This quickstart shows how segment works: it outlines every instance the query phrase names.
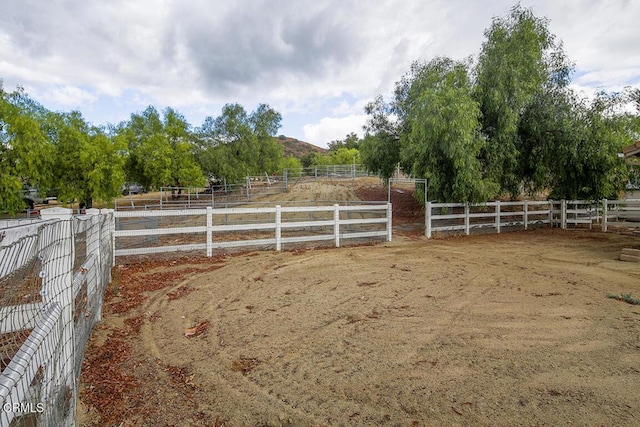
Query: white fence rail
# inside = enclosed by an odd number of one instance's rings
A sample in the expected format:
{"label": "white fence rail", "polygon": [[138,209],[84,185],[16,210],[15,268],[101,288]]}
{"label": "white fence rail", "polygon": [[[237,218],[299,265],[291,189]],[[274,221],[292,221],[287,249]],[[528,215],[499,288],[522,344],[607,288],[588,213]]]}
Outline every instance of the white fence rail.
{"label": "white fence rail", "polygon": [[553,202],[545,201],[502,202],[496,201],[480,204],[456,203],[437,203],[427,202],[425,234],[429,239],[434,232],[462,231],[468,235],[472,230],[485,229],[493,229],[499,234],[504,227],[521,226],[525,229],[534,224],[551,224],[553,220]]}
{"label": "white fence rail", "polygon": [[111,211],[88,210],[88,214],[74,217],[69,209],[55,208],[41,211],[42,220],[0,221],[0,359],[2,370],[0,377],[0,426],[29,425],[61,426],[74,424],[77,385],[85,346],[94,324],[100,319],[103,294],[113,265],[112,236],[113,216]]}
{"label": "white fence rail", "polygon": [[599,224],[605,233],[609,227],[628,228],[640,227],[640,201],[625,200],[603,201],[568,200],[550,201],[527,201],[505,202],[496,201],[479,204],[451,203],[427,203],[425,219],[425,235],[430,238],[436,232],[463,232],[467,235],[474,231],[489,230],[499,233],[506,228],[516,228],[527,229],[530,225],[544,224],[565,228],[572,226],[587,226],[591,229],[594,224]]}
{"label": "white fence rail", "polygon": [[115,213],[116,224],[114,235],[115,256],[133,255],[180,251],[204,251],[210,257],[215,249],[264,246],[281,250],[283,245],[321,241],[332,241],[337,248],[346,239],[384,239],[390,241],[392,237],[392,224],[391,203],[375,205],[342,206],[337,204],[330,206],[313,206],[295,207],[284,206],[252,208],[237,208],[174,210],[121,211]]}
{"label": "white fence rail", "polygon": [[602,230],[606,232],[610,227],[631,229],[640,228],[640,200],[603,200],[602,225]]}

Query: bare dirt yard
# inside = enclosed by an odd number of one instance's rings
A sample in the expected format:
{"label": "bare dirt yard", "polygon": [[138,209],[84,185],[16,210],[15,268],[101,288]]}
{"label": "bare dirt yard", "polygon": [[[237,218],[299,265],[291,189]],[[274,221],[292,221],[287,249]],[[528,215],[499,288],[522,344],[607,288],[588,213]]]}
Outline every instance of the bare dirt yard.
{"label": "bare dirt yard", "polygon": [[104,321],[96,327],[85,355],[77,423],[82,426],[115,425],[274,426],[375,425],[422,426],[467,425],[496,426],[533,425],[640,426],[640,306],[609,298],[607,294],[640,296],[640,264],[617,261],[621,248],[639,245],[637,237],[586,231],[539,230],[428,240],[415,234],[394,236],[393,242],[367,246],[274,252],[252,252],[214,257],[156,257],[118,260],[104,308]]}

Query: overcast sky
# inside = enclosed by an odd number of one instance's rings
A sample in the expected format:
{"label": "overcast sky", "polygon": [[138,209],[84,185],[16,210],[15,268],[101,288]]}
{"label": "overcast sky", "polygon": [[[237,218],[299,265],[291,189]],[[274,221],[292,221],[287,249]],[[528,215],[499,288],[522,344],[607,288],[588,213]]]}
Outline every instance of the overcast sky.
{"label": "overcast sky", "polygon": [[[362,107],[379,93],[387,97],[414,60],[427,60],[444,55],[459,60],[478,53],[493,16],[506,16],[516,0],[370,0],[309,1],[305,0],[236,1],[176,0],[0,0],[0,76],[7,92],[22,85],[30,96],[49,109],[63,111],[78,110],[93,124],[117,123],[153,104],[158,110],[170,106],[180,111],[195,128],[208,116],[217,117],[225,103],[240,103],[250,112],[260,103],[267,103],[283,115],[281,133],[322,146],[353,131],[361,134],[365,118]],[[576,66],[574,85],[587,93],[600,89],[615,91],[629,85],[640,87],[640,0],[531,0],[520,2],[538,16],[550,19],[549,30],[563,41],[565,51]]]}

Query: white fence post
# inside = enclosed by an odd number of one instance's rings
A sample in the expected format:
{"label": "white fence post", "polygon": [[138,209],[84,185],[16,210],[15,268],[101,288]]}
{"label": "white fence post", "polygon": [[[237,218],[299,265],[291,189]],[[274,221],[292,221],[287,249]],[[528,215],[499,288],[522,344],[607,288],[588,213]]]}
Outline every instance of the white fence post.
{"label": "white fence post", "polygon": [[74,334],[73,297],[73,272],[74,252],[73,231],[72,224],[73,210],[64,208],[50,208],[41,211],[41,218],[45,220],[59,219],[52,227],[57,227],[59,232],[54,237],[58,242],[43,263],[43,305],[46,306],[51,303],[60,303],[62,325],[61,350],[57,362],[57,369],[51,371],[56,371],[63,377],[65,382],[64,386],[68,386],[72,392],[69,413],[75,414],[77,391],[75,382],[74,367],[74,347],[75,339]]}
{"label": "white fence post", "polygon": [[334,204],[334,229],[335,243],[335,247],[340,247],[340,222],[339,224],[340,218],[340,207],[338,204]]}
{"label": "white fence post", "polygon": [[427,202],[425,206],[425,235],[428,239],[432,237],[431,226],[431,202]]}
{"label": "white fence post", "polygon": [[501,232],[501,215],[500,200],[497,200],[496,203],[495,208],[496,222],[495,227],[496,225],[496,232],[499,233]]}
{"label": "white fence post", "polygon": [[528,200],[526,200],[524,201],[523,210],[523,215],[524,229],[527,230],[528,228]]}
{"label": "white fence post", "polygon": [[281,251],[281,206],[276,204],[275,209],[275,229],[276,247],[276,251]]}
{"label": "white fence post", "polygon": [[548,210],[549,208],[549,223],[551,228],[555,227],[554,226],[554,218],[553,213],[554,215],[554,202],[551,198],[550,200],[548,200],[549,205]]}
{"label": "white fence post", "polygon": [[96,271],[91,282],[88,282],[88,300],[91,301],[97,300],[101,303],[96,307],[97,311],[96,322],[101,320],[102,298],[94,299],[95,293],[100,291],[103,278],[102,269],[102,257],[106,255],[101,253],[101,232],[100,209],[87,209],[86,214],[90,216],[89,225],[86,234],[86,257],[95,256],[93,265]]}
{"label": "white fence post", "polygon": [[464,217],[465,234],[468,235],[470,234],[470,223],[469,210],[470,212],[469,202],[466,202],[464,207],[464,211],[465,219]]}
{"label": "white fence post", "polygon": [[387,207],[387,231],[388,235],[387,237],[387,241],[392,241],[392,204],[388,202]]}
{"label": "white fence post", "polygon": [[608,211],[608,200],[604,198],[603,203],[602,232],[607,232]]}
{"label": "white fence post", "polygon": [[561,201],[561,227],[562,229],[566,229],[567,225],[567,202],[564,198]]}
{"label": "white fence post", "polygon": [[213,218],[212,207],[207,207],[206,220],[206,225],[207,229],[206,234],[206,249],[207,257],[212,257],[213,253]]}

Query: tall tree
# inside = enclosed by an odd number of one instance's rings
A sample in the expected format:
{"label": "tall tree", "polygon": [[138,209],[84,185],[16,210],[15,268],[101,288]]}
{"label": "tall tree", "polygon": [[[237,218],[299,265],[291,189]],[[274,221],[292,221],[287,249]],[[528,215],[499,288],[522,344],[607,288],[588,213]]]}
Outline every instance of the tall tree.
{"label": "tall tree", "polygon": [[14,213],[24,208],[25,204],[22,197],[22,186],[26,183],[39,187],[42,192],[52,186],[53,148],[49,142],[46,127],[43,123],[48,112],[44,107],[28,97],[21,87],[11,93],[6,93],[0,80],[0,209]]}
{"label": "tall tree", "polygon": [[195,147],[192,142],[192,138],[191,127],[184,117],[172,108],[169,107],[164,110],[164,119],[163,121],[164,131],[168,140],[171,152],[171,159],[170,176],[171,184],[176,187],[191,186],[199,186],[204,185],[205,181],[203,173],[195,157]]}
{"label": "tall tree", "polygon": [[520,190],[521,181],[518,172],[522,147],[519,140],[518,133],[522,113],[540,92],[545,84],[563,86],[567,84],[571,67],[568,63],[560,45],[556,44],[554,37],[548,30],[548,20],[534,16],[532,9],[524,8],[518,4],[512,8],[509,16],[494,18],[491,26],[485,32],[486,40],[483,44],[476,69],[476,83],[473,97],[480,103],[482,131],[488,141],[483,151],[483,157],[488,177],[500,184],[502,190],[517,195]]}
{"label": "tall tree", "polygon": [[394,171],[400,160],[400,129],[396,121],[392,118],[393,110],[392,106],[385,102],[382,96],[379,95],[365,107],[365,111],[368,116],[367,123],[364,128],[365,132],[365,136],[359,145],[359,150],[362,163],[369,171],[379,174],[386,181],[393,176]]}
{"label": "tall tree", "polygon": [[49,120],[51,142],[55,148],[55,157],[56,167],[54,171],[54,181],[62,200],[78,200],[82,207],[91,207],[94,201],[108,201],[117,196],[124,181],[124,163],[123,152],[124,146],[119,144],[119,140],[109,138],[101,128],[89,126],[78,111],[73,111],[69,113],[50,113]]}
{"label": "tall tree", "polygon": [[202,168],[209,177],[225,177],[228,182],[240,182],[247,176],[274,172],[278,170],[283,156],[283,147],[273,139],[280,127],[281,115],[266,104],[261,104],[249,115],[241,104],[226,104],[217,118],[207,117],[202,126],[197,131],[200,150],[198,157]]}
{"label": "tall tree", "polygon": [[355,132],[350,132],[352,133],[347,134],[344,140],[335,140],[328,143],[329,151],[335,151],[341,148],[354,149],[358,149],[359,147],[360,139]]}
{"label": "tall tree", "polygon": [[195,156],[195,147],[192,141],[190,126],[183,116],[171,108],[164,109],[163,118],[154,107],[150,106],[143,112],[136,114],[132,114],[129,121],[120,125],[118,132],[127,142],[128,147],[127,170],[127,176],[130,181],[135,181],[146,187],[159,187],[169,185],[179,187],[204,185],[204,177]]}
{"label": "tall tree", "polygon": [[495,189],[495,185],[482,177],[481,164],[478,157],[485,142],[480,136],[478,119],[480,114],[478,105],[471,96],[471,85],[465,64],[446,58],[437,58],[427,63],[414,62],[409,73],[397,84],[395,106],[401,125],[402,132],[400,136],[400,156],[403,170],[408,171],[414,176],[427,179],[430,195],[435,199],[447,201],[484,201]]}

